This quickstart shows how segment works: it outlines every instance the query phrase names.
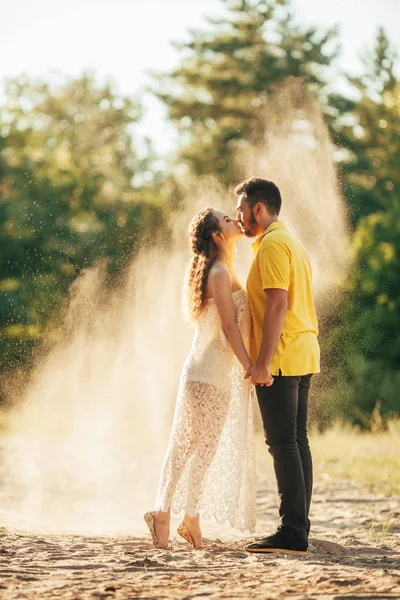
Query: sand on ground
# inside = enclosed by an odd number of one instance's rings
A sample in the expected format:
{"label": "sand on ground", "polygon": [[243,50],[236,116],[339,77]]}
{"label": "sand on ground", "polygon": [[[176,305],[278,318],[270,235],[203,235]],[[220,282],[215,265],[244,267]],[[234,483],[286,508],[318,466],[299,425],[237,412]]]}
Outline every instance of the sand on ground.
{"label": "sand on ground", "polygon": [[[400,598],[400,558],[399,539],[400,507],[399,498],[369,492],[364,486],[345,480],[334,480],[321,473],[316,480],[311,516],[313,524],[309,555],[301,557],[290,555],[250,555],[244,551],[244,546],[252,537],[226,533],[226,528],[212,524],[204,524],[207,547],[204,551],[193,551],[176,534],[171,536],[172,549],[167,551],[154,549],[144,525],[141,537],[74,535],[48,535],[0,529],[0,600],[64,598],[69,599],[190,599],[252,598],[256,600],[307,599],[378,599]],[[269,478],[260,483],[257,501],[257,537],[271,533],[276,525],[277,499],[275,483]],[[219,541],[223,535],[228,541]]]}

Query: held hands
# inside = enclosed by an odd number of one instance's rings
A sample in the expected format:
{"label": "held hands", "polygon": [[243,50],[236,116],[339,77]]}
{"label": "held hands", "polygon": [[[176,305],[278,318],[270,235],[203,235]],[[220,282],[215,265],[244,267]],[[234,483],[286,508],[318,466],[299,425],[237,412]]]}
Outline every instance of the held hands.
{"label": "held hands", "polygon": [[244,379],[251,378],[251,384],[256,385],[264,386],[268,387],[272,385],[274,381],[273,377],[271,375],[269,366],[263,368],[256,365],[251,365],[247,370]]}

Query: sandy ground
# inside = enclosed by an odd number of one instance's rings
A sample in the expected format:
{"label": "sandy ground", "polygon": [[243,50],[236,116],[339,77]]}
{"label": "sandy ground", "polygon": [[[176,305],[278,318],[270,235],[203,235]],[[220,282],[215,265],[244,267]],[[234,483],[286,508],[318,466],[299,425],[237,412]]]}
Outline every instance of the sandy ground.
{"label": "sandy ground", "polygon": [[[362,486],[341,480],[333,480],[320,473],[316,481],[312,512],[313,528],[310,543],[310,554],[303,557],[287,555],[250,555],[243,550],[247,537],[233,537],[227,542],[220,542],[221,527],[209,524],[206,530],[208,547],[205,551],[193,551],[176,536],[172,536],[172,551],[154,550],[143,527],[143,537],[62,536],[30,534],[0,530],[0,600],[62,598],[70,599],[105,598],[120,600],[134,598],[148,599],[225,598],[284,599],[377,599],[400,598],[400,551],[399,547],[400,515],[399,498],[371,494]],[[257,535],[269,534],[276,523],[277,501],[274,481],[268,480],[261,484],[258,496],[258,516]]]}

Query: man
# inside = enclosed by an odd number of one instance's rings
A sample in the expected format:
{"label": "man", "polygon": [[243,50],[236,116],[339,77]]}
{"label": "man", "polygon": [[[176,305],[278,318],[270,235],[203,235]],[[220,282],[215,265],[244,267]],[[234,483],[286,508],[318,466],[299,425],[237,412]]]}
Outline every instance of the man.
{"label": "man", "polygon": [[253,322],[253,330],[251,354],[253,365],[246,374],[255,385],[264,428],[266,442],[273,460],[280,502],[280,524],[276,532],[256,543],[248,545],[246,550],[250,552],[287,552],[301,554],[307,553],[310,522],[308,517],[312,492],[312,460],[307,435],[308,396],[312,374],[319,372],[318,324],[313,302],[311,287],[311,267],[309,257],[302,245],[278,218],[281,206],[281,197],[278,187],[270,181],[259,178],[251,178],[238,185],[235,192],[238,197],[237,210],[238,221],[246,235],[250,237],[258,236],[253,245],[255,256],[248,276],[247,287]]}

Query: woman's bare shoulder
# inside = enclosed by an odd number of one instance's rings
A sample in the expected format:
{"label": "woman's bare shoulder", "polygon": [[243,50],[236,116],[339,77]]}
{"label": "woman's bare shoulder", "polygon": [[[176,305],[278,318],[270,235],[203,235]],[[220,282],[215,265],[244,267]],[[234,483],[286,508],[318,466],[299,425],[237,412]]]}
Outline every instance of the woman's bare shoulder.
{"label": "woman's bare shoulder", "polygon": [[220,263],[216,263],[211,266],[208,277],[208,281],[211,282],[213,281],[218,282],[231,281],[231,272],[227,267]]}
{"label": "woman's bare shoulder", "polygon": [[224,288],[225,290],[231,289],[231,274],[226,266],[220,263],[212,265],[209,272],[207,280],[206,293],[206,298],[213,298],[217,291],[221,292]]}

